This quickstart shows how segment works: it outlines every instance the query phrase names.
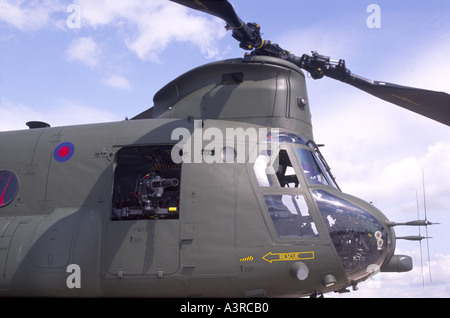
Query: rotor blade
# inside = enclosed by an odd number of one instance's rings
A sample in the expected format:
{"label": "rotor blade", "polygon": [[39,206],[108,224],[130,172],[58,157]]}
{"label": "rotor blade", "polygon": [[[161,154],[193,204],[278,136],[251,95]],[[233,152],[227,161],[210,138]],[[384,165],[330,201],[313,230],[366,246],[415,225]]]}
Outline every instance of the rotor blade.
{"label": "rotor blade", "polygon": [[239,18],[231,4],[226,0],[169,0],[193,9],[194,9],[213,15],[222,19],[231,27],[235,29],[239,29],[243,25],[243,21]]}
{"label": "rotor blade", "polygon": [[312,78],[319,79],[325,76],[338,80],[353,86],[379,98],[424,116],[437,121],[446,125],[450,125],[450,95],[443,92],[439,92],[399,85],[385,82],[370,80],[354,74],[346,67],[345,60],[333,61],[327,56],[319,54],[317,51],[312,51],[312,55],[303,54],[301,58],[291,54],[286,58],[310,73]]}
{"label": "rotor blade", "polygon": [[341,80],[374,96],[429,118],[437,121],[446,125],[450,125],[450,95],[445,93],[410,87],[384,82],[369,80],[351,73],[350,76]]}

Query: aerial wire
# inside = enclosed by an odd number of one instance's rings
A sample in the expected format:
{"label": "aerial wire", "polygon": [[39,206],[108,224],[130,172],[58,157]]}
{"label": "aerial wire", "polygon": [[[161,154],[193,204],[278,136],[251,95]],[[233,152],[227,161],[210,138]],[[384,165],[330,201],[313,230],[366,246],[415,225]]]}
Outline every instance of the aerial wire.
{"label": "aerial wire", "polygon": [[[420,252],[421,267],[422,281],[423,289],[424,287],[424,278],[423,263],[422,248],[422,244],[421,240],[419,240]],[[417,219],[420,220],[419,209],[419,204],[418,191],[416,191],[416,195],[417,213]],[[421,236],[421,232],[420,227],[419,225],[419,236]]]}
{"label": "aerial wire", "polygon": [[[425,221],[429,221],[427,219],[427,212],[426,195],[425,184],[424,171],[422,168],[422,181],[424,201],[424,205]],[[432,281],[431,274],[430,252],[429,247],[428,230],[428,226],[426,224],[425,226],[427,241],[427,246],[428,262],[429,272],[430,282]]]}

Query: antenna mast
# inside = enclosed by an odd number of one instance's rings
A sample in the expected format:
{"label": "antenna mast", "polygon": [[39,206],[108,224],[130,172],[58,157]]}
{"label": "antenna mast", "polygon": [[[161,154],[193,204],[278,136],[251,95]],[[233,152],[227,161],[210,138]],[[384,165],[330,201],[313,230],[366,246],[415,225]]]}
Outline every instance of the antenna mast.
{"label": "antenna mast", "polygon": [[[427,221],[427,212],[426,195],[425,184],[424,171],[422,168],[422,179],[423,193],[424,207],[424,211],[425,221]],[[432,281],[431,274],[430,252],[429,248],[428,231],[428,227],[427,225],[425,226],[427,241],[427,246],[428,262],[429,272],[430,282]]]}

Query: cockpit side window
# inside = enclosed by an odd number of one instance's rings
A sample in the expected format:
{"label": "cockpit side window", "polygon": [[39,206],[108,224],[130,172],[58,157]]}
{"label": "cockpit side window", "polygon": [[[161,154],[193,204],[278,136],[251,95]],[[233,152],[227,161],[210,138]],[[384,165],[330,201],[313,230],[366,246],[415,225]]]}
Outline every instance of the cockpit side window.
{"label": "cockpit side window", "polygon": [[273,182],[271,176],[274,173],[272,168],[271,161],[271,155],[270,157],[271,152],[264,153],[262,152],[257,158],[253,166],[253,170],[257,179],[259,186],[264,187],[266,187],[273,186]]}
{"label": "cockpit side window", "polygon": [[114,177],[113,197],[111,219],[116,220],[159,219],[178,219],[179,215],[181,164],[175,164],[171,157],[172,146],[159,145],[157,146],[129,147],[119,150],[116,157]]}
{"label": "cockpit side window", "polygon": [[278,180],[281,187],[285,187],[292,188],[300,186],[297,176],[293,167],[290,159],[286,150],[282,149],[279,153],[278,161],[278,168],[276,174]]}
{"label": "cockpit side window", "polygon": [[[281,147],[276,147],[273,149],[260,152],[253,166],[253,171],[261,191],[263,201],[278,238],[291,239],[297,239],[314,238],[319,237],[319,234],[312,216],[311,216],[307,201],[304,192],[293,164],[297,162],[295,155],[285,144]],[[291,142],[301,140],[293,135],[289,135],[286,142]]]}
{"label": "cockpit side window", "polygon": [[301,148],[296,148],[296,152],[299,158],[307,180],[309,184],[315,184],[330,185],[330,181],[328,179],[325,175],[319,164],[315,159],[313,154],[310,150]]}
{"label": "cockpit side window", "polygon": [[287,151],[282,149],[277,153],[272,151],[262,152],[257,158],[253,167],[254,172],[260,187],[267,187],[274,186],[277,180],[281,188],[297,188],[301,186]]}
{"label": "cockpit side window", "polygon": [[264,200],[278,236],[282,238],[311,237],[318,237],[318,232],[309,211],[307,204],[303,195],[264,195]]}

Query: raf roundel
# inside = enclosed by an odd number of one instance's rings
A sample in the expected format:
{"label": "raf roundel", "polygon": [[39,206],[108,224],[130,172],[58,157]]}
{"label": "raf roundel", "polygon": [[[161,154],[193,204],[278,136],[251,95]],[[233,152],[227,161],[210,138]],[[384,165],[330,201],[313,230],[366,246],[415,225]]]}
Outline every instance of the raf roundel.
{"label": "raf roundel", "polygon": [[75,147],[74,146],[71,142],[64,142],[57,146],[54,151],[54,157],[56,161],[61,162],[65,162],[67,161],[73,156]]}

